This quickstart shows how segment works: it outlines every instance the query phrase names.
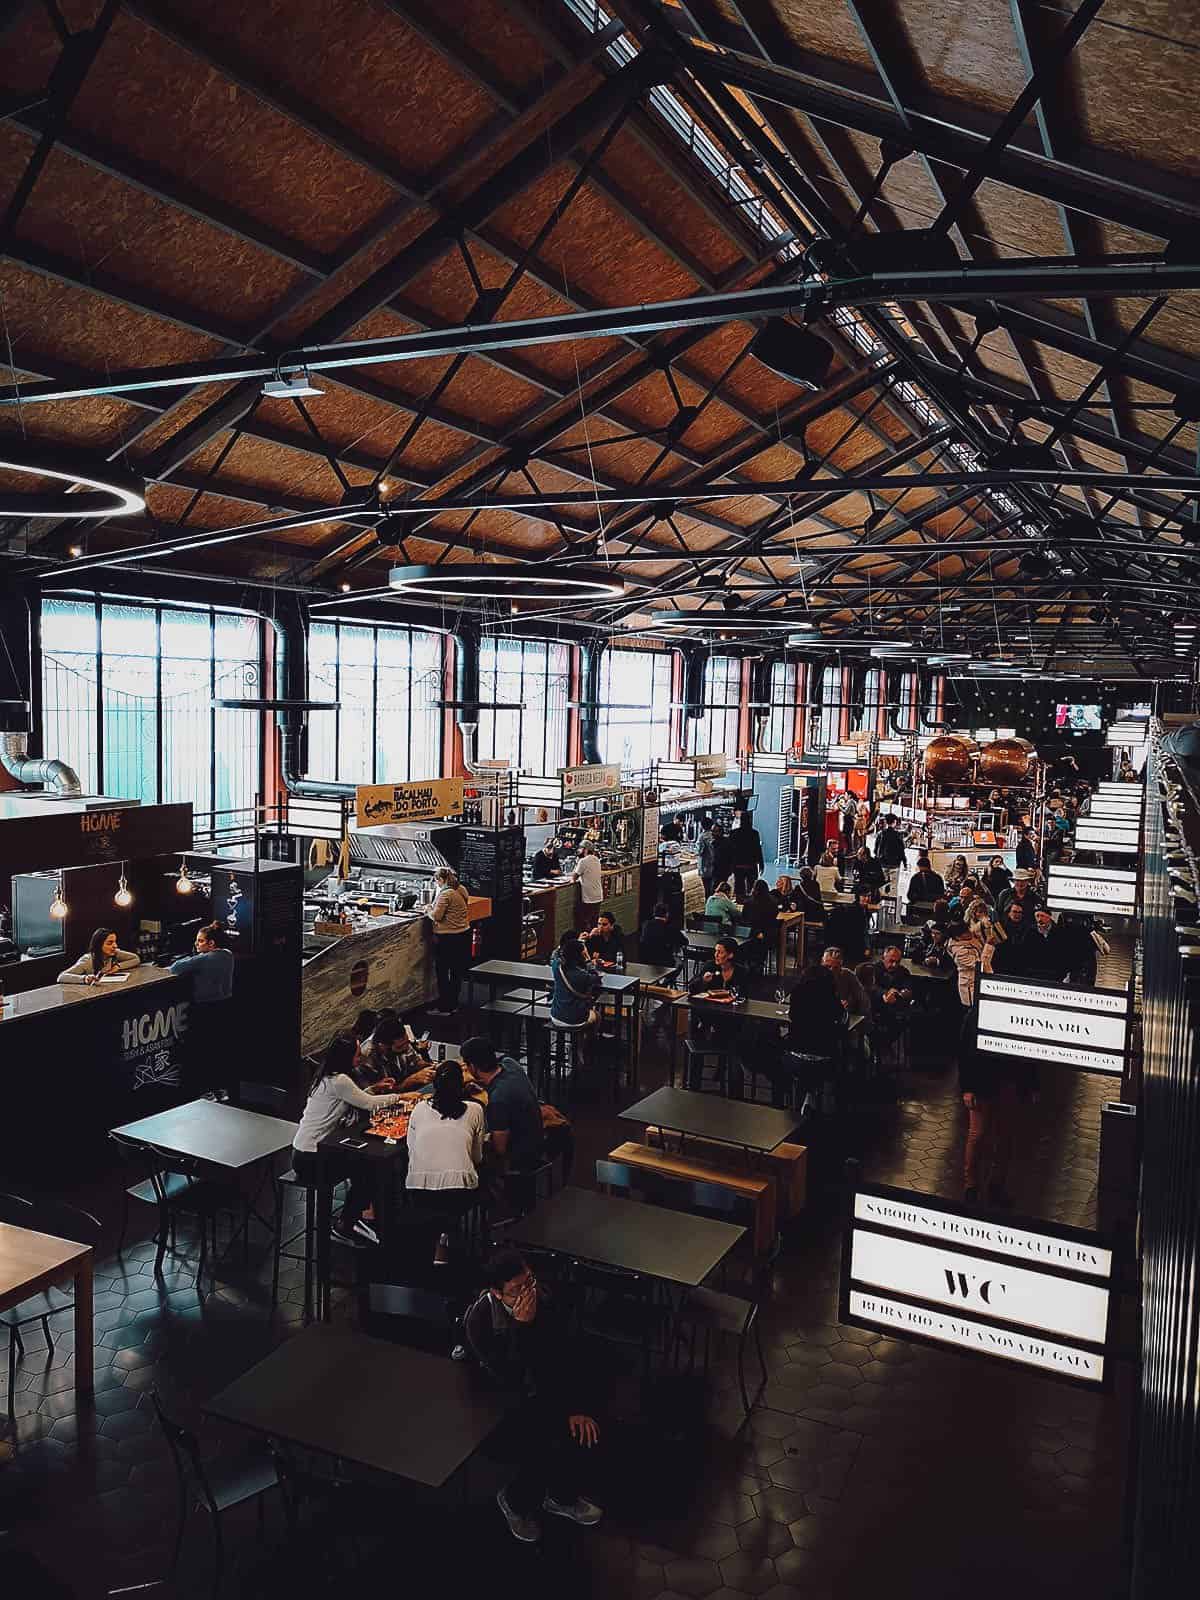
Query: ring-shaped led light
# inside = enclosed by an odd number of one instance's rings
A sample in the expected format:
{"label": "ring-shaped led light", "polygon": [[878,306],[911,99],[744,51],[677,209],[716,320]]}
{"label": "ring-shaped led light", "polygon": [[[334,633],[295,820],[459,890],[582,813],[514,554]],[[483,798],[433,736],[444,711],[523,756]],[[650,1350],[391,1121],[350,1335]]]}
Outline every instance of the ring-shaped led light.
{"label": "ring-shaped led light", "polygon": [[475,600],[527,600],[549,602],[591,602],[624,596],[626,586],[620,577],[603,569],[575,567],[555,573],[549,564],[519,563],[473,564],[458,563],[441,566],[405,566],[389,569],[389,587],[402,594],[459,602]]}
{"label": "ring-shaped led light", "polygon": [[145,497],[139,480],[100,458],[75,454],[63,455],[30,449],[24,444],[20,445],[19,460],[12,447],[15,441],[8,441],[0,450],[0,472],[23,476],[51,479],[82,491],[68,495],[35,492],[27,494],[0,491],[0,517],[38,517],[50,519],[103,518],[123,514],[139,514],[145,510]]}

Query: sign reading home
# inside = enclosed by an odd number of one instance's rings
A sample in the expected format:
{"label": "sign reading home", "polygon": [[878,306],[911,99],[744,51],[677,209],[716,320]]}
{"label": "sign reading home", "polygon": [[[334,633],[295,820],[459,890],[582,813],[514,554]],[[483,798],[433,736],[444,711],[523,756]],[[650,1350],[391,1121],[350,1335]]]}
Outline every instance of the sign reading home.
{"label": "sign reading home", "polygon": [[459,816],[464,812],[464,779],[458,777],[408,782],[392,785],[361,785],[356,787],[356,819],[358,828]]}
{"label": "sign reading home", "polygon": [[562,788],[562,798],[564,802],[619,793],[621,786],[621,770],[619,764],[589,764],[583,766],[560,769]]}
{"label": "sign reading home", "polygon": [[980,974],[976,1048],[988,1053],[1015,1056],[1119,1077],[1123,1074],[1128,1040],[1130,1001],[1128,991],[1061,986],[1018,978]]}
{"label": "sign reading home", "polygon": [[854,1193],[843,1258],[841,1320],[896,1336],[962,1349],[1094,1386],[1103,1384],[1110,1327],[1111,1250],[1093,1233],[1032,1220],[964,1213],[930,1195],[863,1184]]}
{"label": "sign reading home", "polygon": [[1134,916],[1137,909],[1137,873],[1133,869],[1089,867],[1073,864],[1051,863],[1048,869],[1047,904],[1050,910],[1087,912],[1113,915]]}

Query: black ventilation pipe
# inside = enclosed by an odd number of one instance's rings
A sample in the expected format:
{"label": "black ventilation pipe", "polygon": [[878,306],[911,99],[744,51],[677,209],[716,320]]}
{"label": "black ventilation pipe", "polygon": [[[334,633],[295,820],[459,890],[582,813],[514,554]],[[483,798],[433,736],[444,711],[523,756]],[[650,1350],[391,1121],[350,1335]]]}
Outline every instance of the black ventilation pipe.
{"label": "black ventilation pipe", "polygon": [[[270,596],[263,614],[273,628],[276,641],[277,698],[302,702],[309,698],[308,675],[308,607],[302,596],[292,591],[280,591]],[[308,761],[308,712],[297,706],[276,712],[280,736],[280,769],[284,787],[292,794],[317,798],[353,797],[356,785],[315,780],[304,777]]]}
{"label": "black ventilation pipe", "polygon": [[35,619],[35,596],[23,586],[0,590],[0,766],[24,786],[50,788],[67,797],[81,794],[81,782],[73,769],[63,761],[53,758],[31,757],[27,752],[32,734],[34,668],[38,630]]}
{"label": "black ventilation pipe", "polygon": [[760,741],[770,716],[773,669],[776,662],[783,659],[777,651],[754,657],[751,669],[750,700],[750,710],[753,750],[761,748]]}
{"label": "black ventilation pipe", "polygon": [[581,747],[584,762],[588,764],[600,764],[602,760],[599,744],[600,712],[600,700],[604,654],[607,648],[607,641],[599,640],[581,646],[582,666],[582,704],[580,710],[580,725]]}
{"label": "black ventilation pipe", "polygon": [[705,684],[708,658],[708,652],[703,646],[691,645],[682,650],[684,665],[683,715],[686,720],[698,720],[704,713]]}

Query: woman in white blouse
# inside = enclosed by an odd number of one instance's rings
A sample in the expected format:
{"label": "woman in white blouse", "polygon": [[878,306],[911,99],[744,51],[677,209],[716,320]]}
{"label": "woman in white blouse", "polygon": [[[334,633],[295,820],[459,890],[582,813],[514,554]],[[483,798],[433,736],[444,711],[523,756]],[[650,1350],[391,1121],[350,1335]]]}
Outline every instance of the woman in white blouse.
{"label": "woman in white blouse", "polygon": [[[438,1066],[429,1100],[418,1101],[410,1116],[407,1137],[408,1167],[406,1182],[410,1200],[450,1221],[458,1219],[478,1201],[479,1167],[483,1159],[485,1118],[482,1105],[466,1098],[461,1062],[449,1059]],[[448,1238],[443,1232],[434,1260],[443,1260]]]}
{"label": "woman in white blouse", "polygon": [[92,934],[88,950],[58,976],[57,981],[62,984],[95,985],[102,977],[119,975],[139,966],[141,961],[137,954],[119,949],[116,931],[100,927]]}

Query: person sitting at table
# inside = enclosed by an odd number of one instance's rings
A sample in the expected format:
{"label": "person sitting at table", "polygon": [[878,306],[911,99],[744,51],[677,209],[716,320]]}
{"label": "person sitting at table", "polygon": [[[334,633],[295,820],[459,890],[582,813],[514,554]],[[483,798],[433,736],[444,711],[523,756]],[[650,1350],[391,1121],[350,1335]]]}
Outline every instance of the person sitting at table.
{"label": "person sitting at table", "polygon": [[[309,1186],[317,1184],[319,1143],[353,1118],[355,1112],[367,1112],[401,1103],[398,1093],[368,1094],[355,1083],[352,1073],[356,1045],[350,1034],[341,1034],[332,1042],[314,1076],[293,1143],[293,1168],[298,1178]],[[358,1247],[380,1243],[373,1226],[362,1220],[364,1211],[374,1202],[373,1181],[357,1175],[351,1183],[338,1220],[333,1224],[332,1237],[338,1242]]]}
{"label": "person sitting at table", "polygon": [[872,858],[864,844],[856,853],[851,864],[852,889],[857,895],[864,889],[869,890],[873,901],[877,901],[885,880],[885,870],[879,862]]}
{"label": "person sitting at table", "polygon": [[406,1028],[397,1015],[393,1012],[378,1022],[370,1040],[370,1051],[365,1057],[360,1047],[357,1077],[364,1087],[402,1085],[412,1074],[431,1066],[428,1057],[418,1045],[409,1040]]}
{"label": "person sitting at table", "polygon": [[530,1172],[545,1160],[546,1148],[542,1109],[533,1085],[524,1069],[511,1056],[498,1057],[489,1039],[477,1035],[465,1041],[461,1047],[462,1060],[474,1083],[487,1092],[485,1123],[487,1135],[486,1159],[482,1174],[488,1208],[494,1212],[502,1203],[509,1178]]}
{"label": "person sitting at table", "polygon": [[839,868],[839,860],[837,852],[832,844],[828,844],[822,852],[817,862],[817,866]]}
{"label": "person sitting at table", "polygon": [[866,1014],[869,1010],[868,1000],[861,983],[853,971],[845,967],[842,948],[832,945],[825,949],[821,958],[821,967],[829,973],[840,1002],[848,1013],[856,1015]]}
{"label": "person sitting at table", "polygon": [[875,988],[872,1000],[872,1015],[875,1034],[885,1044],[893,1041],[902,1033],[914,998],[911,975],[903,964],[903,953],[899,946],[891,945],[884,952],[882,958],[874,963]]}
{"label": "person sitting at table", "polygon": [[639,936],[639,959],[645,963],[667,967],[674,967],[678,965],[687,947],[686,937],[680,929],[671,924],[669,908],[665,901],[658,901],[653,908],[653,914],[642,926]]}
{"label": "person sitting at table", "polygon": [[[419,1100],[413,1109],[408,1124],[406,1188],[411,1202],[438,1215],[446,1223],[457,1222],[477,1203],[479,1195],[479,1172],[484,1152],[485,1111],[479,1101],[466,1099],[461,1061],[445,1060],[437,1066],[430,1098]],[[434,1264],[446,1263],[449,1243],[448,1232],[442,1232],[435,1251]]]}
{"label": "person sitting at table", "polygon": [[603,970],[613,970],[618,964],[618,958],[624,955],[624,935],[611,910],[603,910],[598,914],[596,926],[582,938],[589,957],[594,965]]}
{"label": "person sitting at table", "polygon": [[572,1028],[581,1027],[594,1020],[594,1004],[603,987],[600,974],[589,965],[587,955],[579,934],[568,929],[562,936],[550,960],[553,983],[550,1005],[550,1021]]}
{"label": "person sitting at table", "polygon": [[741,959],[739,942],[731,936],[722,936],[716,943],[711,966],[696,977],[689,986],[689,994],[701,995],[710,991],[719,992],[746,992],[747,978]]}
{"label": "person sitting at table", "polygon": [[99,928],[92,934],[87,951],[57,976],[57,983],[92,986],[98,984],[102,977],[113,976],[130,971],[141,964],[138,954],[120,949],[116,932],[106,928]]}
{"label": "person sitting at table", "polygon": [[959,854],[953,861],[946,875],[946,887],[953,895],[969,875],[969,868],[965,855]]}
{"label": "person sitting at table", "polygon": [[714,891],[707,899],[704,912],[706,918],[718,918],[731,925],[735,924],[741,913],[741,908],[733,898],[731,885],[726,879],[717,884]]}
{"label": "person sitting at table", "polygon": [[775,947],[778,934],[778,910],[766,881],[760,878],[754,883],[744,909],[743,914],[751,935],[741,946],[742,959],[747,968],[761,973],[771,952]]}
{"label": "person sitting at table", "polygon": [[908,884],[906,897],[910,906],[915,902],[928,904],[935,903],[945,895],[945,884],[943,878],[933,869],[930,857],[926,852],[921,852],[918,857],[917,868]]}
{"label": "person sitting at table", "polygon": [[561,874],[561,859],[559,853],[559,840],[552,836],[534,853],[531,874],[534,880],[548,879]]}
{"label": "person sitting at table", "polygon": [[800,912],[805,916],[807,922],[819,924],[823,922],[826,912],[825,904],[822,898],[820,884],[813,869],[809,867],[801,868],[789,899],[789,909]]}
{"label": "person sitting at table", "polygon": [[839,947],[846,959],[856,962],[866,956],[869,943],[869,928],[872,903],[870,892],[864,889],[858,895],[854,904],[838,904],[832,907],[826,919],[825,936],[829,944]]}
{"label": "person sitting at table", "polygon": [[1001,896],[1011,885],[1012,875],[1004,864],[1003,856],[996,856],[991,861],[981,880],[983,886],[989,895],[993,904],[997,904]]}
{"label": "person sitting at table", "polygon": [[[839,994],[832,969],[823,963],[807,965],[791,992],[789,1003],[788,1049],[792,1056],[784,1064],[789,1078],[797,1078],[805,1091],[799,1114],[806,1116],[816,1109],[823,1089],[832,1083],[835,1075],[834,1064],[840,1059],[846,1024],[846,1009]],[[796,1055],[819,1059],[801,1064],[795,1060]],[[783,1104],[776,1087],[775,1103]]]}
{"label": "person sitting at table", "polygon": [[517,1251],[506,1248],[493,1255],[484,1268],[485,1289],[462,1320],[465,1347],[491,1381],[522,1400],[520,1408],[506,1419],[493,1441],[501,1453],[512,1449],[519,1463],[517,1474],[495,1497],[513,1536],[523,1543],[537,1543],[541,1536],[540,1511],[565,1518],[583,1527],[595,1526],[603,1517],[602,1509],[579,1492],[586,1468],[586,1453],[600,1441],[600,1430],[594,1414],[598,1409],[592,1392],[595,1368],[574,1346],[567,1323],[556,1302]]}
{"label": "person sitting at table", "polygon": [[919,964],[927,967],[932,971],[948,975],[954,974],[956,970],[954,959],[949,952],[946,929],[935,924],[926,928],[918,953],[917,959]]}

